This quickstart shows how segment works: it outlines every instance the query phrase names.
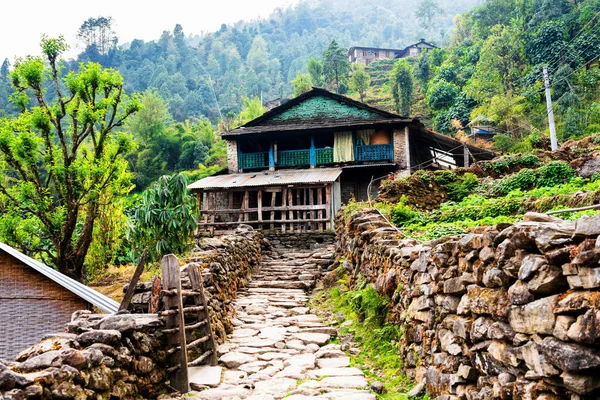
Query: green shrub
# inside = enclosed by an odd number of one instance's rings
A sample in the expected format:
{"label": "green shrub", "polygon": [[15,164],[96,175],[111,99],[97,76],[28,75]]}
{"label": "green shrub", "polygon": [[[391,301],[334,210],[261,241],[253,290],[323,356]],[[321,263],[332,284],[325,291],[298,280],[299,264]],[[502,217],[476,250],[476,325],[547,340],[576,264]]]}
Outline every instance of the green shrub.
{"label": "green shrub", "polygon": [[398,226],[402,226],[406,224],[417,223],[422,220],[422,216],[420,212],[411,209],[409,206],[402,203],[399,203],[393,207],[390,214],[392,222]]}
{"label": "green shrub", "polygon": [[156,260],[168,253],[181,254],[188,250],[191,240],[191,236],[198,223],[195,215],[196,199],[187,189],[187,181],[181,173],[173,176],[163,176],[141,194],[139,202],[131,211],[131,225],[128,232],[128,237],[139,251],[144,248],[148,249],[151,260]]}
{"label": "green shrub", "polygon": [[575,170],[570,167],[565,161],[552,161],[539,169],[538,174],[537,187],[549,187],[556,186],[562,183],[567,182],[576,176]]}
{"label": "green shrub", "polygon": [[532,169],[526,168],[519,171],[518,173],[508,176],[496,181],[492,187],[491,192],[492,196],[504,196],[514,190],[520,189],[521,190],[528,190],[536,186],[537,178],[537,174]]}
{"label": "green shrub", "polygon": [[448,193],[448,198],[453,201],[460,201],[471,194],[479,185],[479,181],[476,175],[472,173],[465,173],[463,176],[458,178],[455,182],[447,184],[445,187]]}

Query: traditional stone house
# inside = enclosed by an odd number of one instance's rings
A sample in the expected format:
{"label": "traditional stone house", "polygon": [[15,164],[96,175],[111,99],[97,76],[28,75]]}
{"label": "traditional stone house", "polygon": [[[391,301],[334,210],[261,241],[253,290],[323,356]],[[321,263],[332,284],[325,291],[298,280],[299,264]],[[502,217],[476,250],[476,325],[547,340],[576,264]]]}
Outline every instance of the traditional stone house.
{"label": "traditional stone house", "polygon": [[334,216],[341,205],[351,199],[366,200],[377,195],[378,179],[392,174],[405,175],[419,168],[462,166],[472,161],[492,158],[493,154],[426,129],[418,119],[403,117],[318,88],[299,96],[232,131],[223,135],[228,144],[228,174],[204,178],[190,185],[189,189],[196,193],[201,204],[202,219],[199,227],[211,230],[230,229],[243,222],[259,228],[287,231],[332,229]]}
{"label": "traditional stone house", "polygon": [[349,61],[353,63],[361,63],[367,65],[374,61],[389,59],[393,59],[417,56],[424,52],[438,47],[426,42],[423,38],[417,43],[412,44],[402,49],[391,49],[385,48],[363,47],[356,46],[349,49],[348,52]]}
{"label": "traditional stone house", "polygon": [[13,359],[17,352],[40,341],[45,334],[64,331],[74,311],[89,309],[96,307],[102,311],[114,313],[118,308],[118,303],[84,285],[33,259],[5,244],[0,242],[0,359]]}

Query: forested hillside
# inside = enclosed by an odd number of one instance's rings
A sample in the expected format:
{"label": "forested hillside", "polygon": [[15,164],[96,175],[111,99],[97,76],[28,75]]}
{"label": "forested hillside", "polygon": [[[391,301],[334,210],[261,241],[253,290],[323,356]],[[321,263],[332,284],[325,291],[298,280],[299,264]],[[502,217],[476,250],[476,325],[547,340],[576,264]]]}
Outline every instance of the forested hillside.
{"label": "forested hillside", "polygon": [[[365,71],[370,75],[371,85],[367,92],[366,101],[383,107],[400,109],[399,99],[408,95],[411,115],[418,116],[428,125],[441,132],[464,138],[469,132],[468,124],[494,125],[504,133],[495,137],[495,146],[498,151],[527,151],[548,145],[547,113],[542,71],[544,65],[548,67],[559,141],[595,134],[600,130],[600,97],[598,91],[600,72],[598,61],[600,54],[600,4],[598,0],[578,1],[556,0],[490,0],[457,17],[449,46],[408,61],[401,60],[392,65],[388,62],[378,62],[368,66]],[[400,86],[397,79],[402,71],[407,72],[405,80]],[[399,95],[394,101],[394,89]]]}
{"label": "forested hillside", "polygon": [[[243,97],[262,96],[265,101],[293,94],[290,82],[299,70],[303,70],[310,56],[320,56],[331,40],[335,39],[343,48],[353,45],[403,47],[423,37],[439,45],[445,44],[448,40],[454,16],[472,7],[478,0],[423,0],[416,2],[405,0],[378,0],[366,2],[358,0],[317,0],[301,2],[293,7],[275,10],[268,18],[252,21],[241,21],[232,25],[223,25],[219,31],[201,36],[195,35],[203,29],[199,26],[177,26],[170,32],[156,32],[157,40],[145,42],[139,39],[123,45],[110,46],[110,25],[104,18],[101,22],[105,35],[85,35],[86,30],[99,29],[97,24],[82,25],[82,43],[89,46],[69,67],[76,68],[79,61],[98,61],[104,66],[118,69],[124,77],[125,89],[130,93],[154,89],[167,102],[169,110],[176,122],[204,115],[214,122],[231,111],[236,113],[241,110]],[[9,86],[6,77],[7,68],[0,72],[0,113],[13,109],[7,105]],[[109,36],[103,43],[89,42],[90,37],[97,37]]]}

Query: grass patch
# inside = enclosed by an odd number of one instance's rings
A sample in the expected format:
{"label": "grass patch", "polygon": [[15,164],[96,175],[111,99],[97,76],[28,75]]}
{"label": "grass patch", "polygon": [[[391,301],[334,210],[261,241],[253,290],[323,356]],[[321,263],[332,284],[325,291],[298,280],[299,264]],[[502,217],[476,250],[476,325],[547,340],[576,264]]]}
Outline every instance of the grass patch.
{"label": "grass patch", "polygon": [[351,355],[351,365],[362,370],[369,383],[380,381],[386,386],[387,393],[376,396],[381,400],[400,400],[407,399],[405,392],[413,386],[413,382],[403,374],[403,363],[400,357],[400,340],[404,333],[399,326],[387,322],[390,306],[390,301],[387,297],[379,296],[372,286],[360,279],[352,291],[347,285],[347,277],[340,280],[338,286],[323,291],[315,292],[311,301],[311,307],[323,316],[334,315],[335,323],[339,324],[345,321],[352,321],[339,330],[341,338],[348,334],[354,335],[354,341],[361,351],[358,355]]}

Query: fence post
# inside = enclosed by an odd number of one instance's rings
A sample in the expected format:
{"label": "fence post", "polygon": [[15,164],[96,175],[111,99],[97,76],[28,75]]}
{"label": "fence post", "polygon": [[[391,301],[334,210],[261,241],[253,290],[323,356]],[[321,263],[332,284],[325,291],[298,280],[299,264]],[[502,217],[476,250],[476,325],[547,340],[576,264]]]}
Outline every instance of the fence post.
{"label": "fence post", "polygon": [[172,253],[163,257],[161,261],[162,273],[163,278],[162,281],[164,291],[175,291],[177,295],[171,296],[164,296],[165,306],[165,311],[176,310],[176,312],[167,314],[166,321],[167,328],[178,328],[178,334],[174,335],[168,335],[167,343],[169,348],[170,357],[171,373],[170,380],[173,387],[181,393],[187,393],[189,389],[186,334],[185,331],[185,319],[183,307],[179,260]]}

